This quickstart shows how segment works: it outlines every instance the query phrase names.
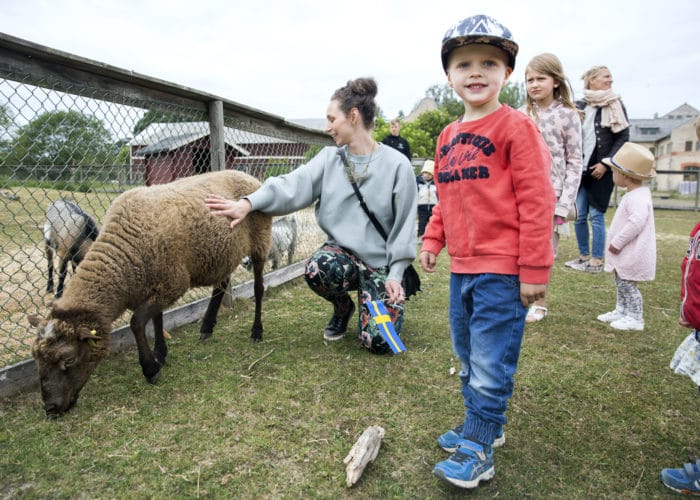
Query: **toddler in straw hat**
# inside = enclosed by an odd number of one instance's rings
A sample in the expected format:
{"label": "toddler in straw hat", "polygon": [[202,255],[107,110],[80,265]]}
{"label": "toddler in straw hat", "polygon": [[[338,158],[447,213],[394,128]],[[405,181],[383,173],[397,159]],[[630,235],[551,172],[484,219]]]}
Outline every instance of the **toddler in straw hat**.
{"label": "toddler in straw hat", "polygon": [[613,272],[617,294],[616,307],[613,311],[599,315],[596,319],[610,324],[612,328],[620,330],[644,330],[643,311],[643,300],[637,285],[638,281],[651,281],[655,278],[656,252],[654,217],[651,190],[642,183],[656,176],[653,167],[654,157],[648,149],[638,144],[626,142],[613,157],[601,160],[613,170],[613,183],[620,188],[626,188],[627,193],[623,196],[612,220],[609,231],[609,245],[606,250],[605,263],[605,272]]}

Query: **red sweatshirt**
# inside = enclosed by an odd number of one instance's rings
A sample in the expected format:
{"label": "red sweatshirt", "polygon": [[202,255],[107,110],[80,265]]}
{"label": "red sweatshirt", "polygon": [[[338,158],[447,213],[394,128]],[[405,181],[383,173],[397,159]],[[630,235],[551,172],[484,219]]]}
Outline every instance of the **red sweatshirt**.
{"label": "red sweatshirt", "polygon": [[682,273],[681,290],[681,318],[688,322],[693,329],[700,329],[700,225],[700,221],[692,231],[690,235],[689,247],[681,266]]}
{"label": "red sweatshirt", "polygon": [[528,117],[504,104],[500,109],[480,119],[463,123],[455,122],[444,128],[439,137],[436,149],[434,178],[437,184],[438,201],[423,237],[422,250],[437,254],[446,244],[451,258],[451,273],[476,274],[488,273],[518,275],[522,282],[540,284],[548,283],[550,269],[553,263],[553,251],[551,241],[555,196],[550,179],[551,159],[548,148],[535,123]]}

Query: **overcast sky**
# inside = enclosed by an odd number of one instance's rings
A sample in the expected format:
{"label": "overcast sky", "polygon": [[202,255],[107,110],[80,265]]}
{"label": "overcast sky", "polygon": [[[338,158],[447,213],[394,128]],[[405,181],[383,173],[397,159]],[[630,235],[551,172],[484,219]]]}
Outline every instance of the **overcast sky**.
{"label": "overcast sky", "polygon": [[700,0],[592,0],[571,2],[566,0],[492,0],[488,3],[453,0],[300,0],[196,0],[122,0],[118,1],[62,0],[0,0],[0,31],[42,45],[208,93],[290,119],[323,118],[330,95],[350,78],[373,76],[379,84],[378,103],[387,118],[409,113],[431,85],[446,83],[439,58],[442,35],[452,24],[471,15],[482,13],[493,16],[509,28],[520,48],[512,80],[523,82],[526,63],[538,53],[553,52],[562,60],[577,97],[582,96],[581,74],[593,65],[608,65],[614,77],[613,89],[621,95],[631,118],[651,118],[656,113],[663,114],[686,102],[700,109],[700,45],[698,41]]}

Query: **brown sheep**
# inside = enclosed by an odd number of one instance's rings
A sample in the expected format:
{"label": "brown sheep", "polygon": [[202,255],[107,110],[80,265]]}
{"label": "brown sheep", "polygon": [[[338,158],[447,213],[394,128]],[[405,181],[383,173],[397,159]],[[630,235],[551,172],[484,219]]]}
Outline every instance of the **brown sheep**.
{"label": "brown sheep", "polygon": [[[244,256],[251,255],[254,271],[255,315],[251,337],[256,342],[262,338],[261,306],[264,288],[262,275],[271,240],[271,217],[255,211],[242,223],[231,229],[226,218],[213,216],[204,204],[205,195],[212,193],[231,198],[239,198],[254,191],[261,184],[254,178],[239,171],[224,171],[199,175],[158,186],[135,188],[120,195],[109,208],[99,235],[60,298],[56,300],[46,318],[29,317],[30,322],[39,332],[31,348],[39,373],[44,410],[49,417],[60,416],[74,406],[82,388],[99,362],[107,355],[112,322],[127,309],[133,311],[130,325],[135,338],[143,374],[150,383],[155,383],[168,352],[163,332],[163,311],[192,287],[213,286],[213,293],[200,329],[200,340],[212,335],[218,311],[232,272]],[[145,329],[149,320],[153,321],[155,335],[154,350],[150,348]]]}

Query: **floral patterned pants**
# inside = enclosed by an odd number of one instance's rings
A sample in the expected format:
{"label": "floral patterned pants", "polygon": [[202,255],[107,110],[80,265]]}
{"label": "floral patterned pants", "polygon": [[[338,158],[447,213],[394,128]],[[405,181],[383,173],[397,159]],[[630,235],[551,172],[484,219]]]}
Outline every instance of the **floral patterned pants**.
{"label": "floral patterned pants", "polygon": [[618,276],[617,272],[614,272],[614,279],[616,287],[616,309],[623,314],[636,320],[643,321],[643,298],[637,286],[637,282],[623,279]]}
{"label": "floral patterned pants", "polygon": [[[387,267],[377,268],[371,267],[347,250],[337,246],[325,244],[312,255],[306,265],[305,279],[310,288],[317,294],[333,304],[335,316],[345,314],[352,306],[352,299],[349,292],[356,290],[360,312],[359,319],[359,338],[363,346],[377,354],[384,354],[392,351],[383,338],[368,308],[367,302],[380,300],[386,301],[385,283],[388,271]],[[403,321],[404,305],[384,303],[394,325],[396,332],[400,334]]]}

